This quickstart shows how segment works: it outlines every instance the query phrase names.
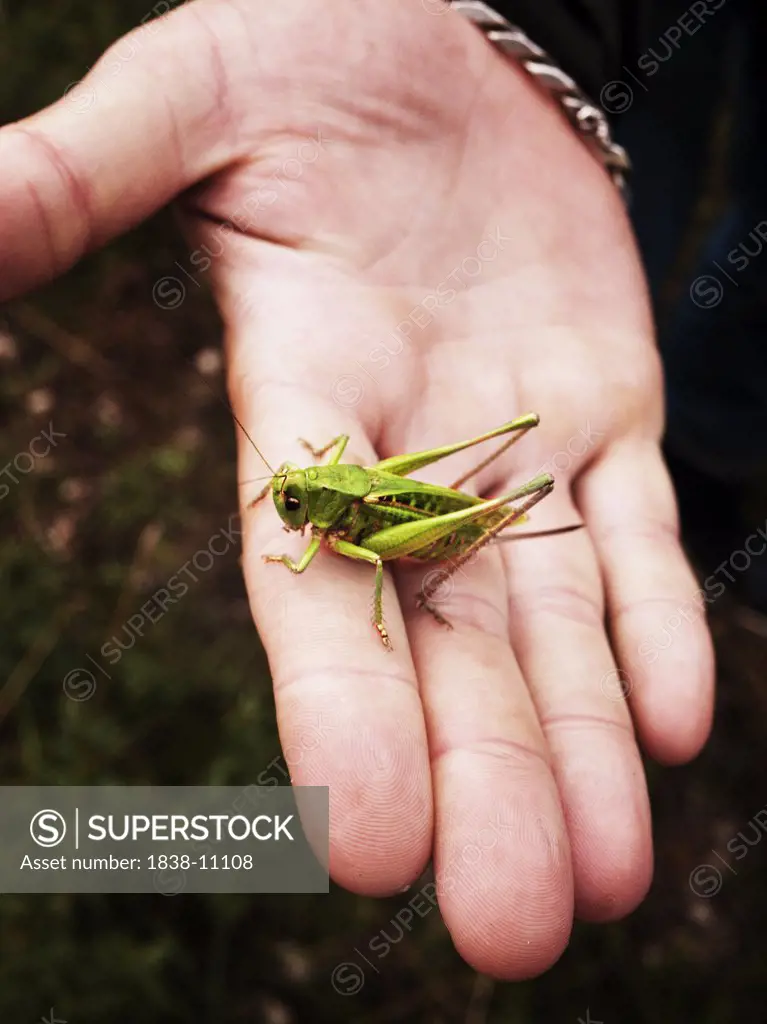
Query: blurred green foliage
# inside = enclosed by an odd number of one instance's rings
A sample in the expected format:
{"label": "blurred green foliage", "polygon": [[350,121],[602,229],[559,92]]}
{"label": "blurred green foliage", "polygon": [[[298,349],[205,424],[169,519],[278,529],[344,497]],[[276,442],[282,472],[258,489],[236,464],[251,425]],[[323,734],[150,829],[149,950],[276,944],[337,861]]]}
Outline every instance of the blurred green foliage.
{"label": "blurred green foliage", "polygon": [[[120,660],[87,703],[67,700],[61,680],[112,636],[121,623],[222,527],[237,507],[232,423],[227,410],[190,365],[201,351],[220,348],[219,320],[206,293],[191,294],[177,311],[163,311],[152,302],[152,286],[185,252],[166,212],[39,293],[9,305],[0,319],[0,464],[5,465],[50,423],[67,437],[0,502],[0,764],[4,783],[250,783],[279,753],[267,667],[249,612],[234,548]],[[651,769],[658,870],[651,897],[629,921],[613,927],[579,926],[562,963],[535,984],[495,985],[478,977],[457,958],[436,910],[401,935],[392,919],[411,896],[372,902],[337,891],[326,897],[166,896],[0,896],[0,1019],[9,1024],[33,1024],[51,1011],[72,1024],[183,1022],[432,1022],[576,1024],[579,1018],[613,1024],[761,1020],[767,948],[761,921],[765,908],[767,845],[754,849],[714,900],[695,897],[687,883],[692,869],[712,858],[766,801],[761,766],[765,748],[764,646],[738,633],[724,610],[715,622],[724,681],[718,729],[706,754],[686,770]],[[11,121],[53,101],[92,64],[105,46],[146,15],[145,3],[95,4],[81,0],[7,0],[0,11],[4,73],[0,79],[0,117]],[[331,986],[331,970],[342,960],[362,965],[366,983],[356,996],[340,997]],[[372,969],[358,955],[383,928],[393,943]],[[221,371],[209,375],[210,387],[224,397]]]}

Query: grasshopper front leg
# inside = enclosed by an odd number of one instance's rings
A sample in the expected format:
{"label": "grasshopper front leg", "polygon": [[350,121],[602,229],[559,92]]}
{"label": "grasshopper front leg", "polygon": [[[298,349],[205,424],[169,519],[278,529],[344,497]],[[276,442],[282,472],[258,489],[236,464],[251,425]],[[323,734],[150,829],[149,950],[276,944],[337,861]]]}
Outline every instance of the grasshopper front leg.
{"label": "grasshopper front leg", "polygon": [[262,556],[265,563],[281,563],[287,567],[293,574],[303,573],[316,555],[321,545],[321,534],[314,534],[306,550],[299,561],[297,563],[287,555],[266,555]]}
{"label": "grasshopper front leg", "polygon": [[374,624],[386,649],[392,650],[392,644],[383,620],[383,610],[382,597],[384,577],[383,564],[383,559],[375,553],[352,543],[331,536],[328,540],[329,547],[337,553],[356,560],[360,560],[374,564],[376,569],[374,595]]}
{"label": "grasshopper front leg", "polygon": [[262,489],[255,498],[254,498],[248,503],[247,508],[253,508],[261,502],[267,495],[271,493],[275,478],[281,476],[286,470],[288,466],[288,463],[282,463],[274,476],[270,478],[268,483]]}
{"label": "grasshopper front leg", "polygon": [[338,464],[343,453],[349,441],[349,435],[339,435],[322,447],[316,448],[309,442],[301,437],[297,440],[317,459],[322,458],[327,452],[337,446],[337,449],[328,461],[327,465],[334,466]]}
{"label": "grasshopper front leg", "polygon": [[272,479],[271,479],[258,494],[247,504],[247,508],[251,509],[258,505],[272,490]]}

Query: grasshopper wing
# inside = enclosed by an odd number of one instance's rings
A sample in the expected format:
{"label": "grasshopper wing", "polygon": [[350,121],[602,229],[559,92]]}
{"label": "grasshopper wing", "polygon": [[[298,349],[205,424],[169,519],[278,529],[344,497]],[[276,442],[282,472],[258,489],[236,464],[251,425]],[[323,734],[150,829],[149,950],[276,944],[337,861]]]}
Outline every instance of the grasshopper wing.
{"label": "grasshopper wing", "polygon": [[[430,484],[403,477],[375,468],[368,469],[371,484],[371,488],[363,500],[365,504],[397,508],[410,513],[411,518],[416,519],[435,517],[462,510],[481,503],[486,500],[457,490],[434,484]],[[508,515],[509,507],[504,507],[488,513],[482,526],[491,526]],[[522,516],[518,521],[523,522],[526,517]]]}

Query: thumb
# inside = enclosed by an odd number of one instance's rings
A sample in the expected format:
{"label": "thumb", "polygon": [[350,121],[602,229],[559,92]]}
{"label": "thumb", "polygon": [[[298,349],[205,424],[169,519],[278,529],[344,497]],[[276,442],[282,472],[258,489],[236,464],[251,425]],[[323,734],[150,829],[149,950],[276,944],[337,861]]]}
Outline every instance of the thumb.
{"label": "thumb", "polygon": [[[265,113],[257,98],[265,75],[235,5],[219,0],[205,0],[181,7],[134,30],[109,48],[86,77],[53,105],[29,118],[0,128],[0,166],[3,170],[0,197],[0,300],[9,298],[64,271],[85,253],[148,217],[185,189],[249,153]],[[282,38],[285,18],[264,4],[264,14],[252,12],[269,35]],[[247,132],[238,132],[242,109],[247,100],[250,122]],[[241,76],[247,68],[248,89],[235,89],[231,80]],[[284,9],[304,6],[305,0],[291,0]]]}

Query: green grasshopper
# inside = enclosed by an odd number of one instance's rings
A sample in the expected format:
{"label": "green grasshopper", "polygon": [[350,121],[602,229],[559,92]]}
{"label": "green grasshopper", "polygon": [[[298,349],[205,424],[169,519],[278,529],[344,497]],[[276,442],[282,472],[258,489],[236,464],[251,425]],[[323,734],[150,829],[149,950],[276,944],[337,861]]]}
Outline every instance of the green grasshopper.
{"label": "green grasshopper", "polygon": [[[554,477],[544,473],[504,496],[485,500],[463,492],[460,488],[482,469],[489,465],[539,422],[539,416],[531,412],[473,439],[425,451],[386,458],[369,467],[339,463],[350,437],[342,434],[318,449],[301,438],[301,442],[318,460],[332,450],[328,463],[303,469],[287,461],[277,469],[270,481],[248,507],[253,508],[271,491],[275,507],[287,530],[303,532],[310,525],[313,538],[298,563],[286,555],[265,555],[263,561],[283,563],[292,573],[304,573],[324,542],[339,555],[369,563],[375,567],[374,624],[386,649],[391,649],[391,640],[384,624],[382,594],[385,562],[406,557],[426,561],[450,561],[444,573],[424,585],[416,603],[433,614],[440,623],[451,626],[430,601],[439,586],[503,530],[525,520],[527,512],[553,490]],[[451,455],[491,439],[513,435],[449,488],[409,479],[409,474]],[[575,526],[547,532],[563,532]]]}

